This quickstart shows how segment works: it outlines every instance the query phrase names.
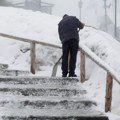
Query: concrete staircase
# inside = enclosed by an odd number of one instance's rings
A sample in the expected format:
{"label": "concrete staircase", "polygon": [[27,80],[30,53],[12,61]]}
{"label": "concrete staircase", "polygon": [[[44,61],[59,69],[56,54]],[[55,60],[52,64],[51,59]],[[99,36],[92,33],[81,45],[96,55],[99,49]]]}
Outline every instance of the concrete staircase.
{"label": "concrete staircase", "polygon": [[108,119],[104,114],[100,112],[95,110],[95,109],[97,105],[94,101],[89,100],[86,96],[86,90],[83,89],[78,79],[76,78],[61,78],[55,77],[51,78],[43,77],[44,78],[38,77],[0,77],[0,120],[108,120]]}
{"label": "concrete staircase", "polygon": [[12,70],[8,68],[10,67],[6,64],[0,64],[0,76],[20,76],[29,75],[31,73],[29,71],[17,70]]}

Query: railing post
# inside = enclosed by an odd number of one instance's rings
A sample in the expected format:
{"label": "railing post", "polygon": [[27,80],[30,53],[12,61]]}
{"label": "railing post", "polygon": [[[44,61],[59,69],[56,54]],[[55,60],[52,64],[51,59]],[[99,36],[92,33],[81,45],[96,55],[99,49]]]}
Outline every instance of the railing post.
{"label": "railing post", "polygon": [[83,51],[81,51],[80,54],[80,75],[81,83],[85,82],[85,55]]}
{"label": "railing post", "polygon": [[111,111],[112,97],[112,92],[113,82],[113,78],[110,73],[107,73],[107,77],[106,86],[106,95],[105,99],[106,97],[105,104],[105,112]]}
{"label": "railing post", "polygon": [[36,58],[35,51],[35,42],[31,42],[31,54],[30,52],[31,60],[31,65],[30,69],[31,73],[35,74],[35,67],[36,69],[35,64],[35,56]]}

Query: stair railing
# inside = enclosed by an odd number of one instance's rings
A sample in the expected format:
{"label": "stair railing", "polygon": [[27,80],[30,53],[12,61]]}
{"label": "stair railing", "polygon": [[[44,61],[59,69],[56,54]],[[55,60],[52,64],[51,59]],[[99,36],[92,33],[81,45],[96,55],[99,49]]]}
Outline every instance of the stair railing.
{"label": "stair railing", "polygon": [[105,70],[106,72],[107,70],[106,84],[106,88],[105,103],[105,112],[111,111],[112,97],[113,80],[114,79],[120,86],[120,76],[108,65],[96,55],[87,47],[86,46],[81,44],[80,48],[81,52],[81,57],[80,55],[81,59],[80,66],[81,73],[80,74],[82,84],[84,81],[85,83],[85,55],[87,56],[99,66]]}
{"label": "stair railing", "polygon": [[[106,79],[107,79],[106,85],[106,89],[105,104],[105,112],[111,111],[112,94],[113,80],[113,79],[116,80],[117,83],[120,84],[120,76],[117,74],[116,73],[112,68],[103,61],[88,48],[84,45],[81,44],[80,47],[79,51],[81,51],[80,58],[80,79],[82,83],[85,82],[85,55],[87,56],[98,65],[106,71],[107,71],[107,75]],[[30,69],[31,73],[35,74],[35,60],[36,54],[35,54],[36,52],[35,47],[36,49],[36,44],[38,44],[51,47],[56,48],[60,48],[61,50],[61,46],[57,45],[55,45],[48,43],[38,41],[30,39],[22,38],[23,37],[18,37],[11,35],[0,33],[0,36],[3,37],[24,42],[30,43],[31,47],[30,52],[31,50],[30,54],[31,58],[31,62]],[[56,76],[57,68],[58,64],[62,57],[62,55],[55,65],[52,73],[52,76]]]}
{"label": "stair railing", "polygon": [[35,74],[36,70],[35,60],[36,54],[36,49],[35,51],[36,47],[36,44],[38,44],[51,47],[56,48],[60,48],[61,50],[61,46],[52,44],[39,41],[38,41],[31,39],[24,38],[15,36],[14,35],[10,35],[2,33],[0,33],[0,36],[3,37],[8,38],[14,40],[25,42],[30,43],[31,48],[30,49],[31,65],[30,63],[30,72],[33,74]]}

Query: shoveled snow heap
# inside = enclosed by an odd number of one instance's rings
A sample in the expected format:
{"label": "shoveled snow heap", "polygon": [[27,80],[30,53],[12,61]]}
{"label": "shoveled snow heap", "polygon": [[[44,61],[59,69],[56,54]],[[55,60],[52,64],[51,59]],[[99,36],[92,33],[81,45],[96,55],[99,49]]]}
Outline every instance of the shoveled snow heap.
{"label": "shoveled snow heap", "polygon": [[[40,12],[36,12],[20,9],[5,7],[0,7],[0,33],[3,33],[12,35],[20,37],[27,38],[31,39],[48,43],[56,44],[61,46],[61,43],[59,39],[58,32],[58,24],[61,19],[61,18],[52,15],[44,14]],[[119,54],[120,48],[120,43],[118,42],[109,35],[108,34],[98,30],[91,28],[86,27],[81,31],[80,32],[80,44],[84,44],[86,46],[113,69],[115,70],[118,75],[120,75],[120,58]],[[30,47],[29,43],[20,42],[6,38],[0,37],[0,63],[5,63],[9,64],[10,68],[25,69],[29,70],[30,58],[30,50],[29,52]],[[99,67],[97,65],[87,58],[87,63],[86,67],[87,71],[86,76],[88,80],[88,81],[84,83],[84,86],[89,90],[90,94],[88,92],[88,94],[91,98],[96,100],[98,103],[100,110],[104,110],[105,92],[106,75],[106,71],[105,71]],[[52,48],[46,47],[39,45],[37,45],[37,49],[36,47],[37,53],[36,59],[37,64],[43,66],[47,66],[46,69],[38,68],[43,74],[43,75],[48,76],[50,75],[50,71],[48,66],[53,65],[57,59],[61,56],[61,50],[57,50]],[[119,97],[120,91],[120,86],[115,82],[114,81],[113,90],[113,101],[112,112],[117,114],[120,115],[120,95]],[[120,117],[110,114],[107,115],[110,117],[110,120],[120,120]],[[75,72],[79,73],[79,59],[77,65],[77,71]],[[60,71],[58,75],[59,76],[61,75],[61,71],[59,70]]]}

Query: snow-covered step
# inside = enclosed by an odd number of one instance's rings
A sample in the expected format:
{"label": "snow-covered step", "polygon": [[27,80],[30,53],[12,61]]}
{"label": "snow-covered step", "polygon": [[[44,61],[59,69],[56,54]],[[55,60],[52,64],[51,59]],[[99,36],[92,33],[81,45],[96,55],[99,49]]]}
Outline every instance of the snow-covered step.
{"label": "snow-covered step", "polygon": [[85,93],[86,95],[86,90],[83,89],[80,84],[79,80],[76,78],[64,78],[58,77],[54,78],[46,77],[41,78],[39,77],[29,77],[25,76],[27,77],[1,77],[0,80],[0,95],[8,95],[10,94],[14,96],[16,95],[27,96],[60,96],[64,97],[69,96],[79,96],[79,97],[84,95]]}
{"label": "snow-covered step", "polygon": [[0,94],[0,101],[15,101],[19,100],[20,101],[27,101],[28,100],[33,101],[37,100],[35,101],[50,101],[48,100],[53,101],[59,101],[66,100],[69,101],[70,100],[77,101],[85,99],[84,100],[86,99],[87,101],[87,97],[85,96],[77,97],[79,96],[72,97],[74,96],[67,96],[69,97],[65,96],[67,97],[53,96],[45,96],[47,97],[39,96],[33,96],[35,97],[31,96],[26,96],[18,95],[14,95],[8,94],[10,95]]}
{"label": "snow-covered step", "polygon": [[0,89],[4,88],[2,89],[6,88],[9,89],[13,88],[16,89],[20,88],[18,89],[25,89],[23,88],[28,89],[40,89],[38,88],[43,89],[66,89],[67,91],[67,89],[71,90],[75,90],[74,89],[82,91],[83,94],[86,94],[88,92],[82,88],[81,85],[75,84],[73,86],[67,85],[63,85],[55,84],[57,85],[53,84],[45,84],[47,85],[42,84],[44,85],[40,84],[33,85],[29,84],[31,85],[27,84],[29,85],[25,84],[7,84],[1,83],[0,85]]}
{"label": "snow-covered step", "polygon": [[29,71],[19,70],[11,70],[5,69],[7,70],[0,70],[0,75],[5,76],[20,76],[29,75],[31,73]]}
{"label": "snow-covered step", "polygon": [[28,85],[28,84],[33,86],[34,85],[40,84],[43,85],[55,85],[53,86],[60,85],[62,86],[67,85],[73,86],[77,85],[80,85],[80,83],[78,79],[76,78],[69,78],[65,77],[67,78],[57,77],[38,77],[28,76],[22,77],[24,76],[20,77],[22,76],[15,77],[11,77],[11,76],[6,77],[2,76],[1,78],[0,76],[0,84],[3,83],[1,84],[6,84],[11,85],[11,84],[15,85],[19,84]]}
{"label": "snow-covered step", "polygon": [[8,68],[8,64],[4,64],[0,63],[0,70],[7,69]]}
{"label": "snow-covered step", "polygon": [[25,108],[30,107],[34,109],[34,108],[45,109],[69,109],[67,110],[72,109],[76,109],[74,110],[86,108],[87,109],[88,107],[92,107],[92,106],[96,105],[96,103],[92,101],[85,99],[79,99],[78,101],[72,100],[33,100],[35,101],[31,100],[25,100],[25,101],[18,99],[20,100],[12,100],[12,101],[10,100],[6,101],[8,100],[2,101],[0,99],[0,107],[11,107],[11,105],[13,109],[15,107],[24,109]]}
{"label": "snow-covered step", "polygon": [[46,77],[39,77],[27,76],[22,77],[18,76],[14,77],[9,76],[7,77],[2,76],[0,79],[0,120],[108,120],[108,118],[102,114],[102,113],[95,110],[96,103],[86,98],[86,90],[83,89],[82,86],[77,78],[70,78],[52,77],[54,78]]}
{"label": "snow-covered step", "polygon": [[16,95],[31,96],[59,96],[63,97],[68,96],[81,96],[81,95],[86,93],[86,91],[84,90],[75,89],[71,89],[61,88],[63,89],[59,88],[45,88],[47,89],[41,88],[15,88],[17,87],[13,88],[13,87],[11,88],[0,88],[0,94],[6,94],[10,95],[8,94]]}
{"label": "snow-covered step", "polygon": [[0,110],[0,114],[1,120],[108,120],[108,119],[105,115],[98,111],[93,110],[95,109],[90,108],[84,109],[85,108],[78,110],[80,109],[76,110],[72,109],[67,110],[69,109],[64,110],[60,109],[62,110],[52,109],[43,109],[45,110],[39,109],[34,109],[29,107],[24,109],[12,108],[12,107],[9,109],[3,108],[1,112]]}
{"label": "snow-covered step", "polygon": [[80,116],[31,116],[27,117],[23,116],[19,117],[21,116],[5,116],[1,117],[1,120],[109,120],[106,116],[102,115],[104,116],[100,115],[96,116],[82,116],[78,115]]}

